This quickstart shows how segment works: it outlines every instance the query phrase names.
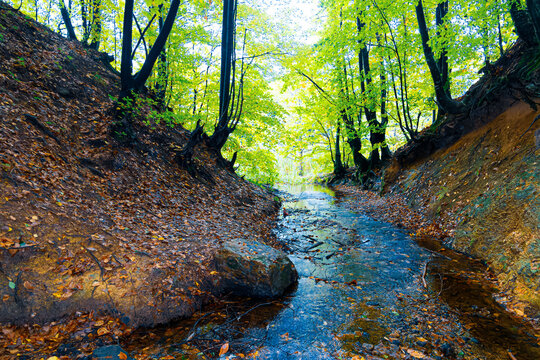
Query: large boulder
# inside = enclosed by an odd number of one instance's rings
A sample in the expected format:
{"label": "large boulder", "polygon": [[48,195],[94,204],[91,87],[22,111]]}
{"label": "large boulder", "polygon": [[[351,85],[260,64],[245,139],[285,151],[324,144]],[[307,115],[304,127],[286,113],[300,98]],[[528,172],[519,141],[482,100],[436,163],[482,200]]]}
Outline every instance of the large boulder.
{"label": "large boulder", "polygon": [[224,242],[216,257],[216,267],[221,275],[222,290],[239,296],[260,297],[276,297],[282,295],[288,287],[295,283],[298,277],[296,270],[292,262],[283,252],[256,241],[248,241],[240,239],[235,239]]}

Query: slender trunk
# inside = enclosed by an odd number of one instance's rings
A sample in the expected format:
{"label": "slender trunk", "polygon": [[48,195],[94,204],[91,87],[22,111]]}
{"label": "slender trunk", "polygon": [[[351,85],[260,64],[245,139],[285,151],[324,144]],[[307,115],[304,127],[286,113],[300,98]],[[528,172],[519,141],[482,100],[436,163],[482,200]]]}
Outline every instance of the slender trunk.
{"label": "slender trunk", "polygon": [[[158,60],[157,69],[156,91],[156,95],[159,107],[164,111],[166,106],[165,103],[166,92],[168,81],[168,74],[167,70],[168,66],[167,61],[167,50],[165,45],[161,52]],[[162,31],[164,26],[163,5],[159,5],[158,9],[159,11],[159,16],[158,23],[160,32]],[[196,108],[197,94],[195,88],[194,101],[194,105],[193,114],[195,114]]]}
{"label": "slender trunk", "polygon": [[233,61],[235,46],[235,34],[236,14],[237,0],[224,0],[222,27],[221,61],[220,76],[219,107],[219,117],[214,132],[209,139],[208,144],[215,149],[220,150],[227,140],[232,130],[229,125],[231,117],[238,108],[233,109],[234,105],[235,79],[234,74],[235,70]]}
{"label": "slender trunk", "polygon": [[125,0],[124,17],[122,36],[122,44],[121,67],[121,96],[127,96],[132,89],[133,91],[132,62],[131,56],[132,48],[132,40],[133,16],[134,0]]}
{"label": "slender trunk", "polygon": [[500,15],[498,14],[497,15],[498,36],[498,42],[500,53],[501,58],[504,54],[503,39],[501,25],[500,19]]}
{"label": "slender trunk", "polygon": [[342,162],[340,146],[340,122],[338,119],[337,126],[336,134],[335,147],[335,157],[334,170],[334,174],[337,176],[342,176],[345,172],[345,170]]}
{"label": "slender trunk", "polygon": [[233,45],[234,39],[233,40],[234,32],[234,12],[235,0],[224,0],[223,20],[221,57],[220,78],[219,107],[219,123],[225,123],[230,101],[230,93],[231,73],[233,53],[234,51]]}
{"label": "slender trunk", "polygon": [[73,28],[71,20],[70,15],[65,5],[64,0],[58,0],[61,13],[64,24],[65,24],[69,40],[77,40],[77,38]]}
{"label": "slender trunk", "polygon": [[[144,63],[141,69],[134,78],[134,88],[137,90],[141,90],[146,82],[151,73],[155,63],[165,46],[168,37],[172,29],[180,4],[180,0],[172,0],[168,13],[162,28]],[[134,0],[125,0],[129,2]]]}
{"label": "slender trunk", "polygon": [[92,0],[92,22],[91,27],[90,42],[89,47],[98,50],[100,45],[102,28],[101,9],[102,4],[100,0]]}
{"label": "slender trunk", "polygon": [[386,77],[384,64],[384,60],[381,60],[381,73],[380,77],[381,81],[381,122],[379,127],[379,131],[380,137],[379,142],[381,145],[381,160],[386,161],[390,160],[391,156],[391,152],[386,141],[386,130],[388,123],[387,102],[387,81]]}
{"label": "slender trunk", "polygon": [[462,103],[452,99],[445,90],[445,85],[441,76],[439,69],[435,60],[433,52],[429,44],[430,40],[425,18],[422,0],[419,0],[416,6],[416,12],[419,30],[422,40],[422,44],[425,57],[427,63],[434,83],[436,97],[439,104],[445,112],[454,114],[464,112],[466,107]]}
{"label": "slender trunk", "polygon": [[[447,94],[451,97],[450,84],[450,80],[449,76],[450,70],[448,62],[448,53],[445,45],[443,43],[443,49],[442,49],[440,58],[438,60],[438,64],[439,70],[441,74],[441,80],[443,84],[445,90]],[[448,0],[438,4],[436,10],[436,17],[437,35],[441,37],[441,28],[443,28],[446,22],[445,17],[447,15],[449,6]]]}
{"label": "slender trunk", "polygon": [[[514,24],[515,30],[519,37],[526,42],[529,46],[533,46],[539,42],[535,32],[530,30],[534,28],[530,14],[527,10],[519,8],[517,0],[508,0],[509,4],[509,10],[512,20]],[[533,9],[537,9],[535,4],[531,4]]]}
{"label": "slender trunk", "polygon": [[87,8],[85,2],[85,0],[80,0],[81,16],[83,33],[82,42],[84,44],[86,44],[90,36],[90,28],[88,24],[89,24],[87,13]]}
{"label": "slender trunk", "polygon": [[540,0],[526,0],[527,8],[528,11],[535,31],[536,37],[536,44],[540,43]]}

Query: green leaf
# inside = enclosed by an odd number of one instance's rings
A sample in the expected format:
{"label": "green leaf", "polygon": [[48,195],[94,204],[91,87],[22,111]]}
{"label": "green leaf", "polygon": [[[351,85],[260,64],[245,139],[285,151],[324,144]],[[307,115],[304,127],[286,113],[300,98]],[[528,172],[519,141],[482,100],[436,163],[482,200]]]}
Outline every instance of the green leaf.
{"label": "green leaf", "polygon": [[10,281],[8,285],[10,287],[8,288],[15,289],[16,285],[15,283]]}

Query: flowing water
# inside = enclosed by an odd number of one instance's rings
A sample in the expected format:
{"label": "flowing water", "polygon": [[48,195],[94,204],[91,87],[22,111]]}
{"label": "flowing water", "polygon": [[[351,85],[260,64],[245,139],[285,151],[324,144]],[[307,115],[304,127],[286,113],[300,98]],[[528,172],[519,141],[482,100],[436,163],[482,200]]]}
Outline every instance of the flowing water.
{"label": "flowing water", "polygon": [[[283,300],[270,302],[232,301],[188,321],[179,323],[175,330],[157,330],[150,336],[146,350],[158,357],[168,355],[178,359],[215,356],[222,345],[229,342],[229,349],[221,358],[298,359],[399,359],[403,358],[418,359],[506,359],[533,360],[540,359],[539,343],[532,329],[507,313],[493,299],[490,284],[482,279],[483,267],[475,261],[447,250],[442,250],[433,243],[418,244],[405,230],[351,211],[328,188],[307,185],[286,187],[284,207],[286,213],[276,229],[278,238],[290,248],[290,257],[299,272],[299,283]],[[144,345],[146,341],[140,340],[137,347]]]}

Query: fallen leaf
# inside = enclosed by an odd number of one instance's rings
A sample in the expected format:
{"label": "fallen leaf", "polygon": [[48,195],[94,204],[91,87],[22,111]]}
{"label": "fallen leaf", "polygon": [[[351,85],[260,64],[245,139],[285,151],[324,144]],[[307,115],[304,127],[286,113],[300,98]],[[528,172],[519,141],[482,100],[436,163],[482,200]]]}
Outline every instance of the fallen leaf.
{"label": "fallen leaf", "polygon": [[412,356],[419,359],[425,358],[425,355],[417,350],[409,349],[406,351]]}
{"label": "fallen leaf", "polygon": [[24,281],[23,286],[28,290],[34,290],[35,288],[33,284],[28,281]]}
{"label": "fallen leaf", "polygon": [[228,352],[229,348],[229,343],[227,342],[228,343],[223,344],[220,349],[219,354],[219,356],[221,356]]}
{"label": "fallen leaf", "polygon": [[127,353],[121,352],[118,354],[118,358],[121,360],[127,360],[128,356],[125,354]]}
{"label": "fallen leaf", "polygon": [[100,327],[102,328],[99,328],[97,332],[98,336],[102,336],[107,334],[111,332],[105,327]]}

